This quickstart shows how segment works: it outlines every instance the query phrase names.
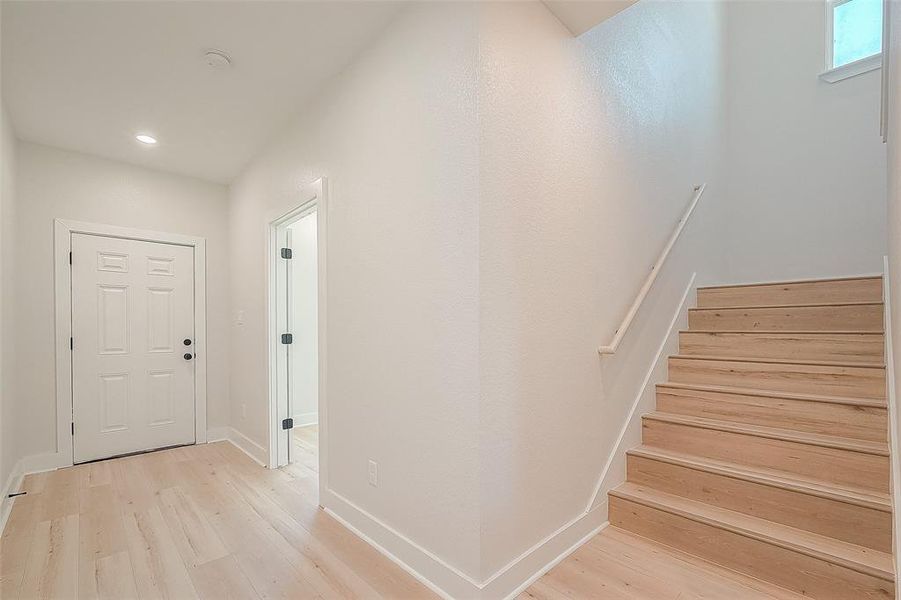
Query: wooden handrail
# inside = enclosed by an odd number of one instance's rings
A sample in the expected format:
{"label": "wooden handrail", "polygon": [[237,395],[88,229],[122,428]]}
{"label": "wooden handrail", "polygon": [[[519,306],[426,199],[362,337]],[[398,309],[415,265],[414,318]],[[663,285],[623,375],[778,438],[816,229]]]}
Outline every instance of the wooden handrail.
{"label": "wooden handrail", "polygon": [[671,250],[680,236],[685,226],[704,192],[706,187],[706,183],[695,187],[695,193],[688,205],[683,215],[677,224],[675,229],[650,272],[634,301],[616,331],[610,344],[598,348],[599,354],[604,355],[614,354],[621,342],[639,309],[654,283]]}

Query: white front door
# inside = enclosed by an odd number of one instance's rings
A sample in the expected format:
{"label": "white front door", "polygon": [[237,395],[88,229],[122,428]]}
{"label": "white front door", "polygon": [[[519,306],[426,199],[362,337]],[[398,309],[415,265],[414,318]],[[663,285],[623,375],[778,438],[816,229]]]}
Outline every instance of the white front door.
{"label": "white front door", "polygon": [[152,449],[195,443],[194,307],[194,260],[193,247],[82,234],[72,234],[72,290],[74,463]]}

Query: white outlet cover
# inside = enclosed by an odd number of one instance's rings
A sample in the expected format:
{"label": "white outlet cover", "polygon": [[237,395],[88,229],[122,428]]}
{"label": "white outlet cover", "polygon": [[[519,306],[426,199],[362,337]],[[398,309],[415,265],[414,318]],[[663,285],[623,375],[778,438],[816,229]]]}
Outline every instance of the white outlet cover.
{"label": "white outlet cover", "polygon": [[369,484],[377,488],[378,482],[378,466],[377,462],[370,460],[368,469],[369,477]]}

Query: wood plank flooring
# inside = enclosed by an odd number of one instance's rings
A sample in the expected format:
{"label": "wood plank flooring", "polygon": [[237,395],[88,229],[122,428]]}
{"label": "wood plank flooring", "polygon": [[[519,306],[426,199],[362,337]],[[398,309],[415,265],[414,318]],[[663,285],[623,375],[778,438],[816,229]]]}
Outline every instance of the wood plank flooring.
{"label": "wood plank flooring", "polygon": [[319,438],[318,425],[309,425],[294,428],[294,439],[292,463],[300,464],[318,474],[319,467],[318,456]]}
{"label": "wood plank flooring", "polygon": [[23,487],[29,494],[17,499],[0,543],[0,596],[3,600],[51,598],[168,599],[351,598],[422,599],[437,597],[415,579],[319,509],[315,428],[298,431],[299,461],[281,470],[263,469],[228,442],[179,448],[27,476]]}
{"label": "wood plank flooring", "polygon": [[[0,596],[3,600],[48,598],[171,599],[343,598],[430,599],[437,596],[318,508],[317,431],[315,426],[295,430],[296,463],[277,471],[263,469],[227,442],[180,448],[28,476],[23,487],[29,494],[18,499],[0,542]],[[799,598],[792,593],[749,578],[610,526],[521,594],[520,600],[716,599],[751,600]]]}

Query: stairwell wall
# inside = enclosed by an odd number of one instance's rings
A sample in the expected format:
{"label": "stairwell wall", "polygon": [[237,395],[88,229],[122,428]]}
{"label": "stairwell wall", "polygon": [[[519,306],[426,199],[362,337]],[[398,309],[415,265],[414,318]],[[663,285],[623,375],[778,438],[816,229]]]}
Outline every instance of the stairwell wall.
{"label": "stairwell wall", "polygon": [[[720,221],[726,200],[717,177],[722,126],[722,5],[718,2],[639,2],[576,39],[541,4],[524,2],[484,4],[481,17],[479,265],[480,329],[480,491],[483,577],[490,577],[586,511],[610,454],[617,451],[617,440],[694,270],[700,283],[722,277]],[[596,347],[608,343],[692,196],[694,184],[710,183],[704,197],[615,357],[599,358]],[[622,482],[625,464],[620,451],[608,482]],[[628,422],[628,440],[634,440],[640,427],[637,419]],[[606,499],[602,495],[592,514],[606,516]]]}
{"label": "stairwell wall", "polygon": [[726,172],[730,214],[725,224],[728,229],[729,270],[726,284],[880,273],[887,246],[885,217],[886,177],[886,150],[879,136],[880,69],[831,84],[817,78],[825,66],[825,12],[823,2],[786,2],[777,0],[725,1],[726,103]]}

